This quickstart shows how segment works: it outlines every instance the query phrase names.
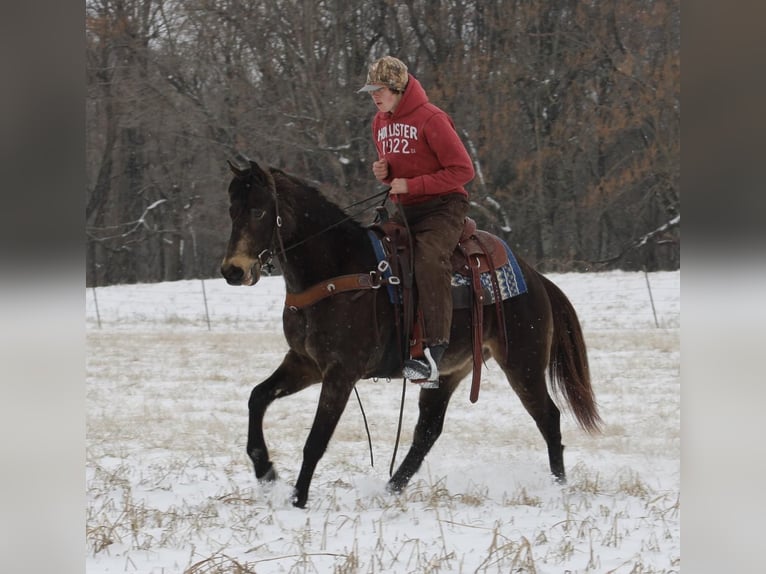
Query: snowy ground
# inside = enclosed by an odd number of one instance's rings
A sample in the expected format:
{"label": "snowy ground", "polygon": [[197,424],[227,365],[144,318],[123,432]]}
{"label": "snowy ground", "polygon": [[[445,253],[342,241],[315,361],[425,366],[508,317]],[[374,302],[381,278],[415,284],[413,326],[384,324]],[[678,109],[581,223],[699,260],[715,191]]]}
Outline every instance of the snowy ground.
{"label": "snowy ground", "polygon": [[[274,403],[265,417],[266,438],[281,480],[267,490],[256,482],[244,452],[249,391],[278,365],[286,347],[281,331],[281,306],[284,290],[280,277],[266,278],[252,288],[230,287],[220,280],[109,287],[86,291],[87,527],[87,572],[165,573],[474,573],[667,573],[680,571],[680,272],[654,273],[646,277],[643,273],[549,274],[573,301],[585,330],[595,391],[605,423],[604,434],[592,438],[581,431],[567,412],[562,421],[569,484],[557,487],[549,477],[544,442],[494,362],[485,369],[478,403],[468,402],[468,381],[457,391],[448,411],[445,431],[404,494],[396,497],[385,492],[396,429],[402,381],[363,381],[357,384],[371,430],[375,464],[372,468],[362,416],[353,396],[315,476],[306,510],[295,509],[288,503],[318,396],[318,386]],[[417,392],[409,388],[398,463],[407,449],[415,421]]]}

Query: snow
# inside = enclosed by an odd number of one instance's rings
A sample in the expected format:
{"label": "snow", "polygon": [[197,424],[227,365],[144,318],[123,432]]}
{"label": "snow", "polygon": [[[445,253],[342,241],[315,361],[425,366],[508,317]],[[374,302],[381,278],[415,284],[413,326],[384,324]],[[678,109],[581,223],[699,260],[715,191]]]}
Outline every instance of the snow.
{"label": "snow", "polygon": [[[375,464],[372,468],[360,406],[353,396],[312,482],[307,509],[293,509],[289,500],[318,396],[319,385],[273,403],[266,415],[265,432],[279,479],[269,487],[258,484],[245,453],[248,396],[252,387],[276,369],[286,348],[280,327],[284,285],[280,277],[264,277],[255,287],[231,287],[221,281],[192,281],[111,287],[86,290],[86,406],[87,572],[196,573],[250,572],[471,573],[475,572],[572,573],[667,573],[680,571],[680,272],[638,273],[548,274],[569,297],[579,314],[587,342],[594,388],[605,425],[603,434],[591,437],[579,429],[565,407],[562,422],[568,483],[559,487],[550,478],[544,442],[494,361],[484,368],[479,402],[468,402],[469,376],[452,399],[443,434],[404,493],[392,496],[385,489],[394,446],[402,381],[362,381],[357,385],[370,428]],[[407,450],[417,414],[417,390],[408,387],[397,465]]]}

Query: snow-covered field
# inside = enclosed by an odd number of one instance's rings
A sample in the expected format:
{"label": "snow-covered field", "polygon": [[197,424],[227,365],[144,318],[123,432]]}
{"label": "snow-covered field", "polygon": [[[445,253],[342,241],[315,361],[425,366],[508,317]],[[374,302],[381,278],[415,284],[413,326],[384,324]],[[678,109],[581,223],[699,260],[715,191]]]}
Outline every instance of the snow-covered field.
{"label": "snow-covered field", "polygon": [[[294,509],[289,501],[320,387],[274,402],[265,419],[266,438],[281,480],[267,489],[257,483],[245,453],[249,390],[277,367],[286,348],[281,330],[282,278],[265,278],[253,288],[230,287],[220,280],[117,286],[86,291],[86,406],[87,572],[198,573],[510,573],[667,573],[680,571],[680,272],[638,273],[549,274],[572,300],[585,330],[595,391],[605,425],[603,434],[592,438],[581,431],[566,410],[562,422],[569,484],[559,487],[550,479],[544,441],[494,362],[485,369],[478,403],[468,402],[469,380],[459,388],[448,410],[444,433],[405,492],[397,497],[385,491],[396,431],[402,381],[360,381],[358,388],[372,434],[374,468],[371,463],[361,411],[353,397],[315,475],[306,510]],[[417,390],[409,388],[397,464],[408,447],[417,412]]]}

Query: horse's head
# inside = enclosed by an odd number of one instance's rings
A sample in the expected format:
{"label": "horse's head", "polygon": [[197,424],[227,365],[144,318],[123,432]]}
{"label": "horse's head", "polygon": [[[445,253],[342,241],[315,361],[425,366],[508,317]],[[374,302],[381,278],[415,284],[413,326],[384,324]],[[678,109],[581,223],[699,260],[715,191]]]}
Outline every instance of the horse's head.
{"label": "horse's head", "polygon": [[276,208],[276,192],[274,179],[268,171],[263,169],[255,162],[240,154],[228,163],[234,175],[228,189],[230,206],[229,211],[232,227],[226,253],[221,266],[221,273],[230,285],[253,285],[260,279],[262,265],[270,259],[277,217]]}

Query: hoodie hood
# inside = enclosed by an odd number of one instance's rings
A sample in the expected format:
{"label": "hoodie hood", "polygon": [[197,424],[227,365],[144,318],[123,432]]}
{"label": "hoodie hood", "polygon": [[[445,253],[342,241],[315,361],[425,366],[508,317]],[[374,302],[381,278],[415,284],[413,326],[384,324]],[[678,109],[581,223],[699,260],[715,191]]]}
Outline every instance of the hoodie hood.
{"label": "hoodie hood", "polygon": [[393,112],[378,112],[382,115],[392,119],[402,119],[416,111],[419,108],[429,102],[428,96],[420,83],[413,75],[408,73],[408,82],[404,92],[397,106]]}

